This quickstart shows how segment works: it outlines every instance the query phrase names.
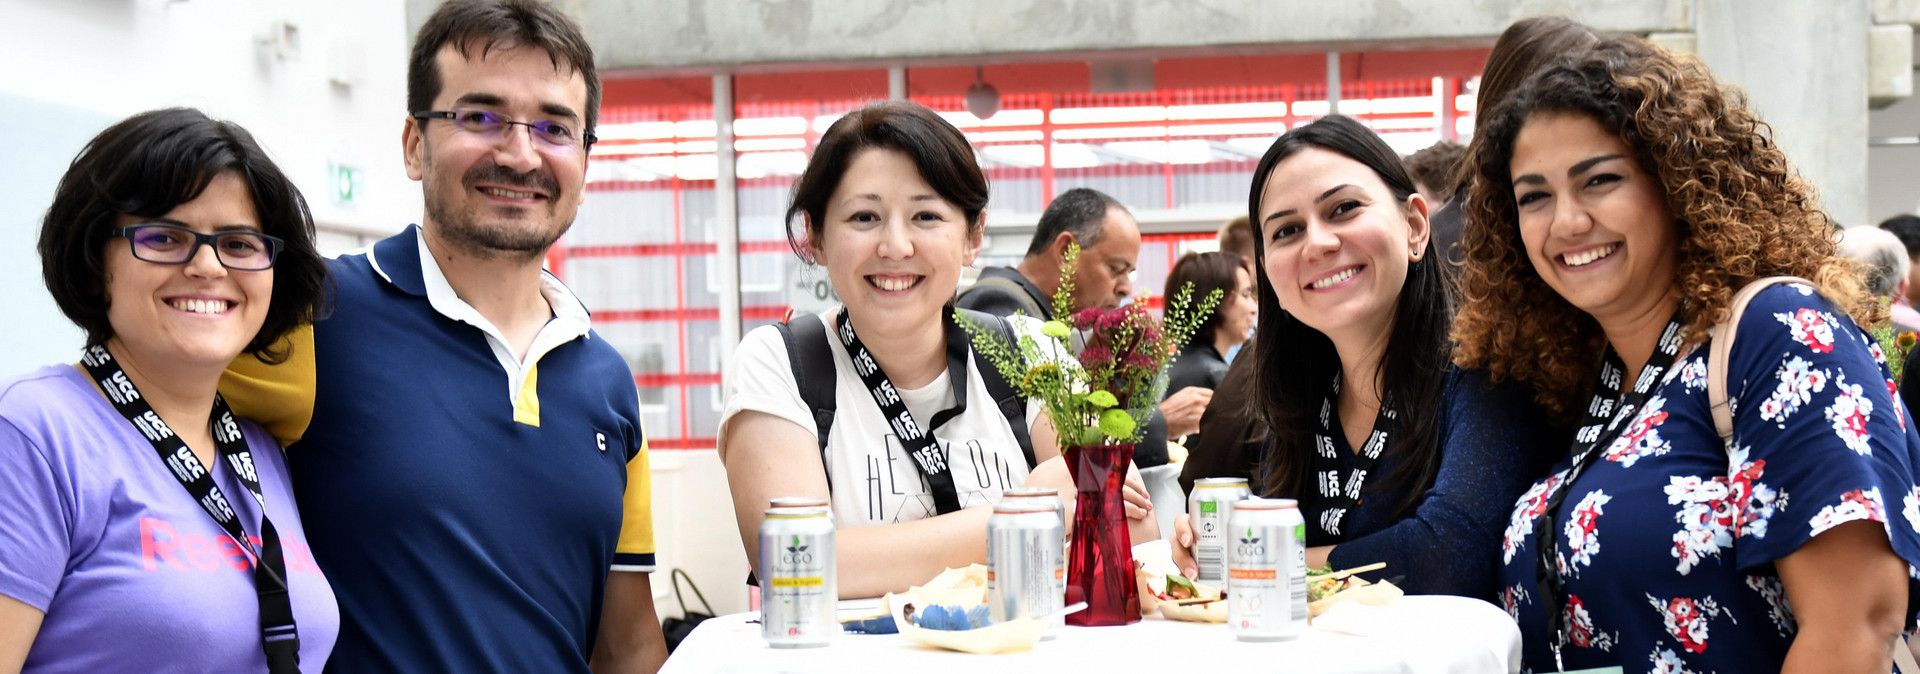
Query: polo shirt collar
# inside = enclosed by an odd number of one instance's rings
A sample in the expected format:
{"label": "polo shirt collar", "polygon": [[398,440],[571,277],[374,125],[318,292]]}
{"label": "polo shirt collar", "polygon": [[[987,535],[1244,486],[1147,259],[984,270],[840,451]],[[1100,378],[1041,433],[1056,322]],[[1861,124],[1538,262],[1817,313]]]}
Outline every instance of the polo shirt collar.
{"label": "polo shirt collar", "polygon": [[[397,289],[415,296],[425,297],[437,312],[451,319],[470,324],[486,333],[494,341],[504,344],[504,339],[495,326],[456,294],[425,243],[423,229],[418,225],[410,225],[406,230],[373,245],[368,255],[371,266],[380,277]],[[576,295],[555,276],[543,269],[541,275],[542,293],[554,313],[554,318],[542,330],[526,357],[530,363],[552,348],[575,338],[590,336],[590,313]]]}

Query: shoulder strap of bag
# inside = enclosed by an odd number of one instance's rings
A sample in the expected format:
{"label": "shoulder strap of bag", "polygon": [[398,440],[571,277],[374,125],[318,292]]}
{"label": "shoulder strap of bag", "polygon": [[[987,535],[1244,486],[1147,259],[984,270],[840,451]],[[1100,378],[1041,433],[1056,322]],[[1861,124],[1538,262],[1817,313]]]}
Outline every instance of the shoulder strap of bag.
{"label": "shoulder strap of bag", "polygon": [[685,580],[687,587],[691,588],[696,597],[705,610],[706,615],[711,616],[716,615],[702,593],[690,577],[683,569],[677,567],[672,570],[671,581],[673,583],[675,596],[682,610],[682,616],[691,616],[686,607],[681,591],[681,580]]}
{"label": "shoulder strap of bag", "polygon": [[[1731,442],[1733,429],[1726,377],[1732,347],[1739,323],[1746,307],[1759,292],[1775,284],[1788,283],[1801,283],[1812,286],[1810,281],[1794,276],[1777,276],[1763,278],[1750,282],[1737,293],[1729,304],[1727,316],[1713,328],[1714,334],[1708,365],[1708,383],[1709,399],[1716,430],[1724,442]],[[1907,637],[1903,636],[1893,644],[1892,655],[1897,671],[1903,674],[1920,674],[1920,666],[1916,661]]]}
{"label": "shoulder strap of bag", "polygon": [[[1030,470],[1037,465],[1025,414],[1027,402],[995,366],[974,349],[974,360],[983,380],[997,407],[1005,418],[1021,449]],[[983,312],[958,307],[956,311],[979,324],[990,326],[1000,338],[1011,347],[1010,352],[1017,358],[1023,358],[1009,321],[1004,318]],[[1025,362],[1020,362],[1021,369],[1025,370]]]}
{"label": "shoulder strap of bag", "polygon": [[815,418],[818,445],[822,455],[823,467],[827,465],[826,456],[829,433],[833,425],[836,411],[836,374],[827,330],[824,323],[816,313],[795,314],[788,322],[776,325],[785,343],[791,366],[800,394]]}
{"label": "shoulder strap of bag", "polygon": [[1019,282],[1000,276],[985,276],[978,279],[973,285],[968,288],[968,293],[979,287],[989,287],[1001,290],[1009,294],[1019,303],[1029,316],[1042,320],[1046,320],[1046,312]]}
{"label": "shoulder strap of bag", "polygon": [[1739,290],[1728,305],[1726,317],[1713,328],[1708,367],[1708,388],[1711,410],[1716,430],[1724,442],[1732,440],[1733,422],[1727,386],[1727,374],[1731,352],[1740,321],[1747,306],[1755,296],[1772,285],[1784,283],[1800,283],[1812,286],[1811,282],[1795,276],[1774,276],[1753,280]]}

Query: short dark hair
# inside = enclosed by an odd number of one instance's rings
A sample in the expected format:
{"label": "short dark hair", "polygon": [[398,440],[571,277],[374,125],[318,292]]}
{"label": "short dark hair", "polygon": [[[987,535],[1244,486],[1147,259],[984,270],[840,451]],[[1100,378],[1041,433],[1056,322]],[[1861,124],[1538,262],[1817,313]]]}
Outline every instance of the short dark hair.
{"label": "short dark hair", "polygon": [[1434,193],[1425,195],[1436,207],[1451,200],[1461,176],[1461,169],[1466,151],[1466,147],[1451,141],[1441,140],[1408,156],[1405,161],[1406,167],[1417,182],[1434,191]]}
{"label": "short dark hair", "polygon": [[[1401,430],[1394,433],[1391,451],[1402,457],[1400,465],[1378,485],[1414,485],[1397,509],[1405,513],[1436,480],[1440,457],[1441,395],[1450,360],[1436,355],[1450,353],[1449,330],[1454,305],[1452,287],[1429,240],[1423,255],[1410,265],[1397,301],[1387,345],[1376,372],[1377,389],[1398,411]],[[1331,382],[1340,374],[1340,358],[1330,338],[1282,310],[1270,280],[1258,273],[1258,337],[1254,340],[1255,376],[1263,384],[1255,389],[1253,404],[1264,412],[1272,448],[1262,461],[1264,495],[1294,498],[1311,490],[1314,422]],[[1403,209],[1416,188],[1398,155],[1371,129],[1350,117],[1331,115],[1286,132],[1275,141],[1258,163],[1252,179],[1248,207],[1257,240],[1264,240],[1260,208],[1269,177],[1281,163],[1303,151],[1317,148],[1341,155],[1372,169]],[[1264,268],[1265,246],[1256,245],[1255,269]]]}
{"label": "short dark hair", "polygon": [[1906,248],[1910,257],[1920,258],[1920,216],[1912,214],[1900,214],[1879,223],[1878,227],[1895,235]]}
{"label": "short dark hair", "polygon": [[1221,228],[1217,235],[1219,250],[1240,255],[1251,265],[1254,258],[1255,241],[1249,217],[1243,213],[1227,221]]}
{"label": "short dark hair", "polygon": [[[597,123],[601,91],[592,49],[576,22],[545,0],[449,0],[436,9],[423,24],[416,35],[410,58],[407,81],[407,103],[409,112],[429,110],[444,86],[435,59],[445,46],[451,46],[470,58],[477,46],[481,58],[492,50],[529,46],[545,51],[557,69],[567,68],[582,73],[587,89],[584,116],[584,133],[593,133]],[[426,120],[415,120],[424,127]]]}
{"label": "short dark hair", "polygon": [[216,176],[233,172],[246,184],[264,233],[286,242],[275,261],[273,289],[266,319],[246,351],[272,363],[286,357],[272,348],[286,333],[314,319],[323,297],[327,276],[325,262],[315,248],[313,222],[305,199],[244,128],[186,107],[139,113],[102,131],[82,149],[58,184],[53,201],[44,218],[37,245],[45,283],[63,313],[87,333],[88,345],[102,345],[114,334],[108,315],[104,255],[117,216],[157,217],[199,197]]}
{"label": "short dark hair", "polygon": [[1089,188],[1082,187],[1069,190],[1057,196],[1045,210],[1040,218],[1026,256],[1042,254],[1061,232],[1072,232],[1081,247],[1088,247],[1097,243],[1103,234],[1103,225],[1110,209],[1127,210],[1120,202],[1105,193]]}
{"label": "short dark hair", "polygon": [[[1169,272],[1163,296],[1167,304],[1167,324],[1187,321],[1185,315],[1196,310],[1210,293],[1218,290],[1221,294],[1219,305],[1224,306],[1231,301],[1237,282],[1236,269],[1249,271],[1249,282],[1252,283],[1252,261],[1236,253],[1221,251],[1187,253],[1180,258]],[[1196,327],[1190,342],[1211,343],[1222,322],[1221,312],[1216,308]],[[1175,311],[1174,300],[1186,284],[1193,286],[1185,311]]]}
{"label": "short dark hair", "polygon": [[919,173],[938,195],[962,211],[970,234],[985,226],[982,215],[988,200],[988,182],[965,135],[932,110],[915,103],[890,101],[870,104],[836,120],[821,137],[804,171],[794,184],[786,217],[789,243],[802,260],[815,261],[792,225],[801,216],[806,238],[816,241],[824,225],[828,203],[852,162],[863,150],[884,149],[900,152],[912,161]]}

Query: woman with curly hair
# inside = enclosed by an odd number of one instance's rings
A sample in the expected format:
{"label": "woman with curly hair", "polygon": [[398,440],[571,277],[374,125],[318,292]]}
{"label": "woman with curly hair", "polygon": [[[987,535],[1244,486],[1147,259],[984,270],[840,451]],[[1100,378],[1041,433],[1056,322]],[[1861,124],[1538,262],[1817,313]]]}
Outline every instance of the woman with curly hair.
{"label": "woman with curly hair", "polygon": [[[1384,561],[1380,576],[1400,576],[1408,593],[1492,597],[1495,547],[1505,509],[1547,465],[1538,449],[1553,437],[1521,386],[1493,386],[1484,374],[1449,367],[1447,333],[1452,311],[1451,292],[1429,239],[1428,201],[1416,192],[1405,166],[1378,135],[1350,117],[1330,116],[1295,129],[1277,139],[1256,167],[1249,203],[1256,240],[1259,336],[1252,347],[1257,383],[1251,390],[1269,432],[1268,449],[1256,465],[1194,477],[1248,477],[1260,495],[1298,499],[1305,519],[1308,565],[1347,568]],[[1183,515],[1175,523],[1175,561],[1193,576],[1192,525]]]}
{"label": "woman with curly hair", "polygon": [[[1501,599],[1522,626],[1526,665],[1537,672],[1618,666],[1667,672],[1890,671],[1889,654],[1916,596],[1908,568],[1920,558],[1920,492],[1911,473],[1920,441],[1894,395],[1881,352],[1859,326],[1881,320],[1882,311],[1835,249],[1835,226],[1738,93],[1717,83],[1701,64],[1631,38],[1602,38],[1595,48],[1535,75],[1489,116],[1469,153],[1476,175],[1469,201],[1462,307],[1454,322],[1455,363],[1531,384],[1543,409],[1580,427],[1566,456],[1514,506],[1502,548]],[[1708,372],[1709,328],[1725,318],[1731,297],[1750,280],[1778,274],[1810,280],[1765,288],[1747,305],[1723,372]],[[1731,400],[1731,438],[1723,441],[1714,422],[1707,388],[1712,377],[1724,377]]]}

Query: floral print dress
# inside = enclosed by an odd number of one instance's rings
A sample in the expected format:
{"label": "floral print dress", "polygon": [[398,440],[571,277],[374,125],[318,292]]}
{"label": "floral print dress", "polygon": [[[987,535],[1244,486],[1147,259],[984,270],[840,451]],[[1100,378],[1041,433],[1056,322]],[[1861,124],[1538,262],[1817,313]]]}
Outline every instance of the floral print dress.
{"label": "floral print dress", "polygon": [[1819,534],[1843,523],[1867,519],[1884,525],[1893,549],[1909,566],[1908,615],[1920,599],[1920,491],[1912,471],[1920,455],[1920,439],[1888,373],[1881,348],[1840,310],[1803,284],[1778,285],[1757,294],[1744,315],[1726,374],[1735,430],[1730,447],[1719,438],[1710,413],[1706,345],[1683,354],[1621,433],[1589,458],[1590,465],[1568,486],[1568,458],[1519,498],[1502,541],[1499,600],[1521,625],[1527,670],[1552,673],[1556,668],[1536,575],[1535,522],[1556,490],[1569,489],[1553,538],[1566,593],[1564,608],[1571,638],[1562,651],[1566,670],[1618,666],[1627,672],[1722,674],[1779,671],[1798,629],[1774,563]]}

